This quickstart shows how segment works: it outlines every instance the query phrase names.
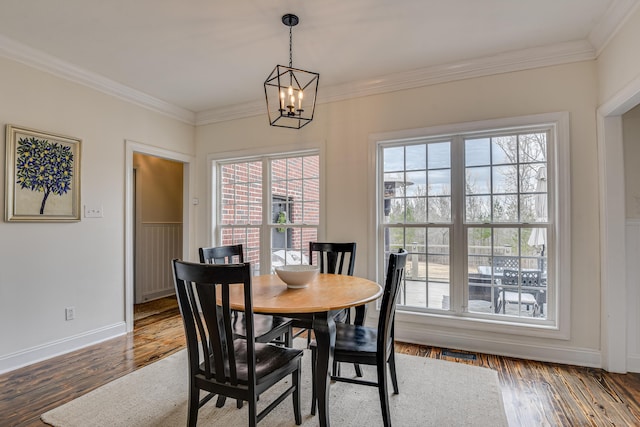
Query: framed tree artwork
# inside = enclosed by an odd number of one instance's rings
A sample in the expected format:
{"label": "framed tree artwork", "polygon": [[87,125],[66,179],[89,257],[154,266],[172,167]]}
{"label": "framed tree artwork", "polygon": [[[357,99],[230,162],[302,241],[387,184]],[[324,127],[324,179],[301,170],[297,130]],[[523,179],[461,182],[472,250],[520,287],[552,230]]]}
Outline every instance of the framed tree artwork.
{"label": "framed tree artwork", "polygon": [[5,221],[24,221],[67,222],[80,221],[80,166],[81,144],[80,139],[10,125],[6,125],[6,162]]}

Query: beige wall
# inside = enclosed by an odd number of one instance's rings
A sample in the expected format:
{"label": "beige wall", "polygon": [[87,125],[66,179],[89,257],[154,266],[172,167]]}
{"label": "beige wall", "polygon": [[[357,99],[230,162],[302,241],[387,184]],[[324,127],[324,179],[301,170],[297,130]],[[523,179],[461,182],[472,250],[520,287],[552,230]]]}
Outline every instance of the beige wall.
{"label": "beige wall", "polygon": [[640,107],[639,105],[622,116],[623,124],[624,163],[625,179],[626,218],[630,219],[640,219]]}
{"label": "beige wall", "polygon": [[[194,127],[110,96],[9,60],[0,58],[0,125],[11,124],[82,138],[82,205],[103,206],[104,218],[82,218],[82,222],[61,224],[43,223],[0,223],[0,369],[4,360],[31,350],[38,354],[38,348],[53,344],[64,347],[66,342],[96,332],[114,330],[123,325],[125,309],[124,263],[125,207],[125,139],[192,155],[194,150]],[[76,320],[65,321],[64,308],[75,306]],[[0,163],[0,178],[4,184],[5,166],[4,161]]]}
{"label": "beige wall", "polygon": [[599,105],[605,103],[626,86],[640,77],[640,56],[638,53],[638,46],[640,39],[640,7],[636,7],[634,12],[630,14],[624,24],[616,34],[609,42],[597,60],[598,68],[599,98]]}
{"label": "beige wall", "polygon": [[169,222],[181,223],[183,215],[182,203],[183,197],[183,167],[182,163],[136,153],[133,160],[138,186],[140,201],[140,221],[145,222]]}
{"label": "beige wall", "polygon": [[[321,147],[325,169],[325,239],[355,240],[360,244],[356,274],[367,276],[373,254],[369,252],[370,232],[368,221],[371,205],[368,191],[369,167],[369,136],[374,133],[567,110],[571,120],[571,218],[572,256],[570,266],[572,278],[572,294],[571,340],[567,341],[509,337],[538,349],[568,348],[580,352],[600,352],[600,244],[598,238],[598,174],[595,110],[640,77],[640,55],[636,55],[640,31],[640,11],[637,7],[597,60],[466,80],[317,106],[315,122],[299,131],[269,127],[265,116],[236,120],[197,128],[12,61],[0,58],[0,124],[11,124],[82,138],[82,205],[103,206],[104,218],[83,220],[79,223],[55,224],[0,223],[0,357],[0,369],[7,358],[21,359],[19,355],[124,323],[125,139],[197,157],[197,176],[193,194],[202,201],[195,209],[195,223],[189,231],[195,237],[191,248],[209,244],[209,175],[206,156],[243,150],[247,153],[313,146]],[[451,338],[452,345],[463,347],[466,338],[485,339],[488,351],[505,336],[434,326],[429,330]],[[64,321],[64,307],[76,307],[76,321]],[[627,187],[635,201],[637,177],[627,176]],[[625,117],[626,128],[633,122],[635,110]],[[4,180],[4,162],[0,162],[0,180]],[[627,139],[625,150],[634,150]],[[626,173],[635,173],[635,163]],[[637,205],[628,203],[634,213]]]}
{"label": "beige wall", "polygon": [[[597,88],[595,62],[584,62],[472,79],[322,105],[317,108],[315,121],[300,131],[270,128],[264,116],[199,127],[196,134],[199,188],[206,188],[207,175],[206,155],[241,150],[251,151],[308,144],[324,148],[326,228],[324,237],[331,240],[355,240],[358,244],[357,274],[366,276],[370,270],[368,263],[376,256],[369,252],[371,233],[368,222],[370,209],[369,178],[369,136],[375,133],[481,120],[551,112],[569,111],[571,126],[571,186],[572,260],[570,265],[573,281],[559,286],[572,286],[572,326],[570,342],[528,338],[521,338],[522,342],[595,350],[599,349],[599,305],[600,299],[598,222],[596,124]],[[466,336],[468,331],[434,327],[429,332],[438,331]],[[207,229],[206,218],[200,215],[196,224],[199,230]],[[485,333],[489,349],[491,340],[504,337]],[[199,244],[208,243],[208,237],[199,232]]]}

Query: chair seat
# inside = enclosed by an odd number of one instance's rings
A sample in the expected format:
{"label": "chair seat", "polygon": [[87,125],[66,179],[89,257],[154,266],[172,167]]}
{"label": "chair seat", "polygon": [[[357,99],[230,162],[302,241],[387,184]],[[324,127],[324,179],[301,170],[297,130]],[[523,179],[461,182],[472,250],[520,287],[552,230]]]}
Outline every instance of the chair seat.
{"label": "chair seat", "polygon": [[[292,361],[303,356],[303,351],[301,350],[267,344],[255,343],[256,367],[256,384],[261,384],[267,377],[271,377],[276,374],[282,369],[289,369]],[[246,362],[247,358],[246,340],[237,338],[234,342],[234,346],[236,353],[236,371],[239,384],[246,384],[248,381],[248,366]],[[206,375],[204,362],[200,366],[201,374]],[[212,373],[215,377],[215,364],[212,359],[211,364]],[[228,370],[228,364],[225,364],[226,378],[228,379],[229,375]]]}
{"label": "chair seat", "polygon": [[[254,335],[257,343],[267,343],[280,336],[288,330],[289,326],[292,322],[292,319],[284,317],[258,314],[254,314]],[[233,331],[236,336],[242,338],[246,338],[246,322],[244,313],[240,312],[234,312]]]}
{"label": "chair seat", "polygon": [[508,302],[512,302],[517,303],[518,301],[522,304],[529,304],[533,305],[537,304],[537,300],[532,294],[526,293],[522,293],[519,300],[518,293],[514,292],[504,291],[504,300]]}
{"label": "chair seat", "polygon": [[[368,353],[375,354],[377,351],[377,329],[364,326],[340,323],[335,326],[336,329],[335,354],[361,354]],[[311,347],[316,347],[316,343],[314,339],[311,344]],[[391,346],[391,338],[387,344]]]}

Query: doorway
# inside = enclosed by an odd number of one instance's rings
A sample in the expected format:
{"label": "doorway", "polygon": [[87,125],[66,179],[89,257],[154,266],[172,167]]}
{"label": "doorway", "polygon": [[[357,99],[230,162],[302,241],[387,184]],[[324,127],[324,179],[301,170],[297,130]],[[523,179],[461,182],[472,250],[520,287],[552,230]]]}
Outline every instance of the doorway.
{"label": "doorway", "polygon": [[182,257],[183,214],[182,210],[183,190],[183,163],[139,153],[133,153],[134,176],[134,304],[141,304],[175,294],[169,260]]}
{"label": "doorway", "polygon": [[[175,218],[177,211],[181,217],[181,231],[178,237],[173,239],[180,259],[190,259],[191,224],[193,212],[190,207],[191,193],[195,161],[193,157],[183,154],[131,141],[125,141],[126,148],[125,167],[126,176],[125,187],[125,314],[126,328],[128,332],[133,331],[134,321],[134,305],[136,297],[135,286],[136,245],[136,230],[141,226],[136,227],[136,210],[140,210],[140,206],[136,209],[136,187],[140,177],[140,169],[134,174],[134,166],[136,155],[147,156],[139,158],[155,162],[160,160],[171,161],[171,166],[177,169],[179,165],[182,171],[181,190],[181,195],[177,198],[171,200],[173,214]],[[153,211],[156,207],[156,201],[150,202],[151,210],[151,224],[155,221],[161,222]],[[166,290],[154,295],[153,291],[145,298],[150,299],[161,297]],[[167,260],[166,267],[170,277],[170,264]],[[154,180],[163,181],[162,177],[156,175]],[[138,187],[138,192],[146,194],[146,189],[141,191]],[[164,192],[164,186],[160,184],[160,190]],[[171,278],[171,293],[173,289],[173,283]]]}

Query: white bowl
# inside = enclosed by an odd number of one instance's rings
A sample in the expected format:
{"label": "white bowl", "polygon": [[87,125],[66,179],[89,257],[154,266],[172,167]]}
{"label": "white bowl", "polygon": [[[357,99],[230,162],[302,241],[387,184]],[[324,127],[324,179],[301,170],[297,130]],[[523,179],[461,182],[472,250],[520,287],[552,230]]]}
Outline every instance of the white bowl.
{"label": "white bowl", "polygon": [[276,273],[281,280],[287,284],[288,288],[304,288],[317,276],[319,269],[317,266],[307,265],[287,265],[274,268]]}

